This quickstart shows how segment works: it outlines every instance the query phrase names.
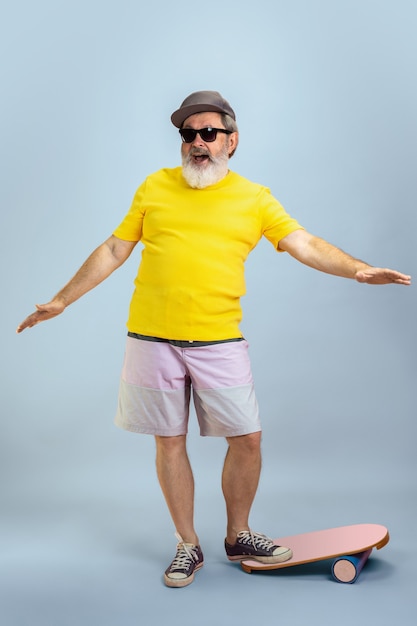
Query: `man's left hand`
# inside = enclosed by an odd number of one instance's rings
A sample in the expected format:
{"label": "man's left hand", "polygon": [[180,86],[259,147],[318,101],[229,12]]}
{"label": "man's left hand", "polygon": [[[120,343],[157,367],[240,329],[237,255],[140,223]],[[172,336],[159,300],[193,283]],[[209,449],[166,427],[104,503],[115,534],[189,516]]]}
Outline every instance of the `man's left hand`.
{"label": "man's left hand", "polygon": [[394,270],[372,267],[360,270],[356,273],[355,278],[358,282],[379,285],[388,284],[393,283],[391,284],[411,285],[411,276],[403,274]]}

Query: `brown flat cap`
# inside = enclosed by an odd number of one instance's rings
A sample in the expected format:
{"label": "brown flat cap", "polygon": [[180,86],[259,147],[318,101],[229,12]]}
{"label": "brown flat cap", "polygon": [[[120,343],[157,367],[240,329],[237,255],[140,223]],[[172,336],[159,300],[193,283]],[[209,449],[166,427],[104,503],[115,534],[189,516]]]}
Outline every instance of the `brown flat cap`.
{"label": "brown flat cap", "polygon": [[212,111],[226,114],[236,120],[235,114],[229,103],[223,98],[219,92],[215,91],[199,91],[191,94],[183,101],[179,109],[174,112],[171,116],[171,121],[177,128],[181,128],[185,120],[190,116],[197,113]]}

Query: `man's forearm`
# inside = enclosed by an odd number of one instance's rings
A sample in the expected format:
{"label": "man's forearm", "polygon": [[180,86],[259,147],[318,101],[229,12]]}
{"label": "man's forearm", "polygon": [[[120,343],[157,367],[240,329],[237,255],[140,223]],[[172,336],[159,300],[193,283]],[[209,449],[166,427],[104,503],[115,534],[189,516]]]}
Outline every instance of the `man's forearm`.
{"label": "man's forearm", "polygon": [[411,282],[411,277],[395,270],[375,267],[353,257],[322,239],[302,230],[298,230],[291,233],[281,240],[279,244],[279,249],[287,252],[297,260],[317,270],[338,276],[357,280],[358,282],[372,284],[389,284],[394,283],[408,286]]}
{"label": "man's forearm", "polygon": [[124,241],[112,236],[91,254],[71,280],[47,304],[36,304],[36,311],[29,315],[17,328],[17,332],[21,333],[25,328],[30,328],[41,322],[55,317],[63,312],[67,306],[71,304],[104,280],[127,259],[137,242]]}
{"label": "man's forearm", "polygon": [[346,278],[355,279],[358,272],[365,270],[372,266],[360,260],[355,258],[324,240],[315,236],[310,236],[306,241],[304,246],[300,249],[299,255],[295,258],[313,268],[327,273]]}
{"label": "man's forearm", "polygon": [[90,255],[70,281],[54,296],[53,301],[61,301],[66,307],[74,302],[99,284],[109,276],[122,263],[113,254],[107,242],[104,242]]}

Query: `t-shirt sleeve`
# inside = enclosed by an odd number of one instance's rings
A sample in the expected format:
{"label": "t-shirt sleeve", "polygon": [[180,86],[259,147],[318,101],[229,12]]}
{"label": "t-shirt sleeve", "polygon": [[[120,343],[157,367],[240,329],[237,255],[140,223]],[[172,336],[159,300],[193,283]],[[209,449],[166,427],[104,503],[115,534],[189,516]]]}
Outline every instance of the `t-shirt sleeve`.
{"label": "t-shirt sleeve", "polygon": [[262,234],[270,241],[274,248],[280,251],[278,247],[280,241],[289,234],[297,230],[303,229],[296,219],[292,218],[285,210],[278,200],[272,195],[269,189],[264,187],[261,208]]}
{"label": "t-shirt sleeve", "polygon": [[142,229],[145,212],[145,204],[144,200],[146,189],[146,180],[137,190],[133,199],[130,209],[118,227],[114,230],[113,234],[120,239],[128,241],[140,241],[142,236]]}

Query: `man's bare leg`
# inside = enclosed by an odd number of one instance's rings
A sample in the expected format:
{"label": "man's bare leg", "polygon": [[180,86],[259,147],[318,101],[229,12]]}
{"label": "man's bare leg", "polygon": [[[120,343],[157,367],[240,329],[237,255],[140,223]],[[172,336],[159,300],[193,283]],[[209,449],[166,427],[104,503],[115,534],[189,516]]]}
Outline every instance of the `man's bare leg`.
{"label": "man's bare leg", "polygon": [[[231,560],[240,560],[249,554],[257,560],[267,563],[276,563],[285,561],[291,558],[292,554],[290,549],[276,544],[268,537],[260,533],[252,532],[237,536],[242,531],[249,531],[249,514],[258,486],[261,468],[261,452],[260,448],[261,432],[257,432],[239,437],[227,438],[229,446],[224,465],[222,486],[225,499],[228,519],[227,525],[226,548],[227,557]],[[249,546],[248,537],[250,537],[250,551],[248,552]]]}
{"label": "man's bare leg", "polygon": [[156,436],[156,465],[159,482],[174,524],[177,531],[185,543],[199,545],[199,540],[194,528],[194,479],[186,448],[186,435],[174,437],[164,437]]}
{"label": "man's bare leg", "polygon": [[238,532],[249,529],[249,514],[258,487],[261,469],[261,431],[246,435],[226,438],[229,445],[225,460],[222,478],[222,488],[226,503],[227,519],[227,535],[226,539],[229,544],[235,544]]}

